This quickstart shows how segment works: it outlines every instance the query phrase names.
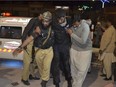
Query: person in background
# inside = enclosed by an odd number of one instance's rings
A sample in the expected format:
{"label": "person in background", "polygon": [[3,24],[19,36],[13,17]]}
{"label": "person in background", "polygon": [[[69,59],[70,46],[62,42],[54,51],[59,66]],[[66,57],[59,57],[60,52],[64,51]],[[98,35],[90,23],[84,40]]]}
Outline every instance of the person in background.
{"label": "person in background", "polygon": [[105,32],[104,32],[101,40],[99,54],[100,52],[100,59],[99,57],[100,61],[104,62],[103,63],[103,74],[101,76],[105,77],[104,80],[109,81],[107,80],[112,80],[112,70],[111,66],[112,68],[112,63],[116,62],[116,58],[113,54],[113,53],[115,46],[115,35],[116,35],[114,26],[112,24],[112,18],[109,17],[109,16],[105,19],[101,20],[101,24],[102,30],[103,28]]}
{"label": "person in background", "polygon": [[103,35],[103,31],[100,25],[100,22],[98,21],[95,27],[94,36],[95,36],[93,46],[97,48],[101,47],[100,46],[100,43],[102,35]]}
{"label": "person in background", "polygon": [[67,33],[70,35],[72,44],[70,52],[71,62],[71,72],[73,80],[72,87],[82,87],[82,85],[84,81],[89,68],[91,63],[92,49],[92,43],[90,35],[90,29],[89,25],[91,24],[91,20],[87,14],[84,14],[83,20],[82,20],[80,15],[76,14],[77,15],[74,15],[73,23],[73,27],[71,29],[67,29]]}

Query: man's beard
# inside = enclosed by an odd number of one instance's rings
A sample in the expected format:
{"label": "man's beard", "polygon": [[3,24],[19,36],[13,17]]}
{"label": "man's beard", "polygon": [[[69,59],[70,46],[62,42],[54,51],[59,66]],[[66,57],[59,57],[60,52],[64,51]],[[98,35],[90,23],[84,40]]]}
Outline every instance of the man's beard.
{"label": "man's beard", "polygon": [[49,28],[51,24],[47,25],[48,26],[43,25],[44,30],[45,29],[48,29]]}

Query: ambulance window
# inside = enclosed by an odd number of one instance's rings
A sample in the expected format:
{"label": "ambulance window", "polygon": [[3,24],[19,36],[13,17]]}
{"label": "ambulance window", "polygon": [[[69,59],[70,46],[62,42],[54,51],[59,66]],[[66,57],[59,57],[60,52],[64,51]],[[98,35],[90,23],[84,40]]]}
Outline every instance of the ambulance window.
{"label": "ambulance window", "polygon": [[0,26],[0,38],[9,39],[21,39],[22,33],[22,27],[8,26]]}

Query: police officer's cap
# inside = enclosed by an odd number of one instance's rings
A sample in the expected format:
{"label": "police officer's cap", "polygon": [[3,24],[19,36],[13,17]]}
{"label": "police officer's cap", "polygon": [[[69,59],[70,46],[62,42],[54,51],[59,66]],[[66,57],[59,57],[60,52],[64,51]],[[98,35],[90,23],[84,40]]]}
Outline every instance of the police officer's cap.
{"label": "police officer's cap", "polygon": [[56,9],[55,12],[56,19],[57,18],[65,17],[66,15],[66,14],[65,10],[61,9]]}
{"label": "police officer's cap", "polygon": [[43,13],[43,20],[51,21],[50,20],[52,19],[52,16],[51,12],[47,11]]}

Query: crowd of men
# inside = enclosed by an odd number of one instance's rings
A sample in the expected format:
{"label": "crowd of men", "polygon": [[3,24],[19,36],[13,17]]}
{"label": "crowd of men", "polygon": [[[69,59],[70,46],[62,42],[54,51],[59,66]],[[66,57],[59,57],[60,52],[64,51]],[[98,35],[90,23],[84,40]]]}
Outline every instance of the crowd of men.
{"label": "crowd of men", "polygon": [[37,68],[39,72],[40,78],[42,80],[41,85],[42,87],[46,87],[47,82],[49,81],[50,75],[51,73],[53,77],[53,83],[56,87],[60,87],[60,70],[62,71],[64,75],[68,85],[68,87],[82,87],[82,86],[91,63],[92,49],[92,42],[90,32],[91,19],[89,15],[86,15],[86,13],[84,13],[80,15],[78,14],[74,14],[74,16],[70,18],[68,17],[63,9],[56,9],[53,15],[51,12],[47,11],[40,13],[38,17],[34,18],[32,18],[26,27],[23,33],[22,39],[22,43],[13,53],[14,56],[18,55],[23,49],[24,53],[24,57],[23,59],[24,63],[24,67],[21,81],[26,85],[30,85],[28,78],[35,79],[39,79],[34,74],[35,66],[38,66],[35,68]]}

